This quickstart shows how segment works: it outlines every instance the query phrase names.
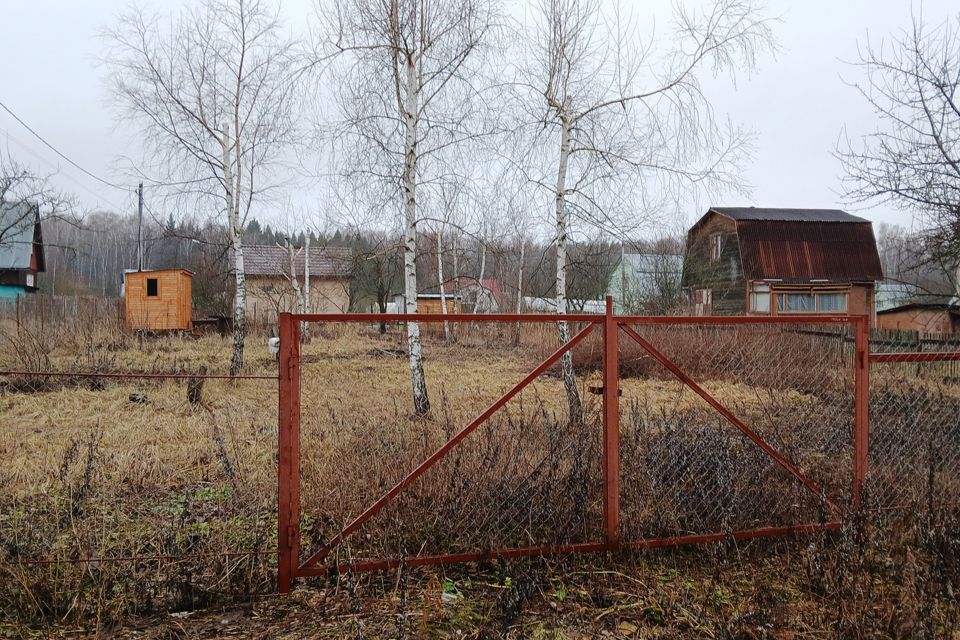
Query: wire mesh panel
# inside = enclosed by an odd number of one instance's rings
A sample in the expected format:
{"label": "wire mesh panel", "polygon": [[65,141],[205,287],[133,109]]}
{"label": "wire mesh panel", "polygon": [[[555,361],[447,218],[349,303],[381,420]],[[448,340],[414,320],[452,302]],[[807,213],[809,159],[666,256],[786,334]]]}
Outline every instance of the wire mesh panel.
{"label": "wire mesh panel", "polygon": [[960,491],[957,475],[960,470],[960,385],[958,343],[947,341],[895,340],[883,333],[873,344],[870,397],[871,434],[869,444],[870,462],[866,486],[868,508],[923,509],[957,504]]}
{"label": "wire mesh panel", "polygon": [[[576,389],[583,403],[582,416],[572,420],[562,378],[557,323],[469,322],[420,322],[424,372],[430,404],[428,415],[415,415],[406,325],[371,322],[339,323],[328,321],[310,326],[311,342],[301,347],[300,387],[302,406],[300,413],[300,560],[321,567],[424,560],[439,556],[496,555],[505,550],[557,547],[600,541],[600,404],[581,376]],[[590,323],[570,322],[570,334],[579,343],[570,350],[576,355],[599,347]],[[384,495],[416,471],[415,477],[367,518],[363,514]],[[454,438],[459,440],[420,472],[415,470]],[[508,401],[490,411],[507,394]]]}
{"label": "wire mesh panel", "polygon": [[248,340],[244,368],[240,377],[229,377],[231,340],[219,336],[151,335],[131,333],[81,306],[75,316],[21,317],[19,322],[0,320],[0,609],[60,617],[102,615],[106,606],[115,614],[185,607],[271,590],[275,564],[275,527],[277,368],[265,342]]}
{"label": "wire mesh panel", "polygon": [[[731,324],[630,325],[621,339],[620,350],[623,395],[621,421],[621,491],[622,537],[624,542],[709,533],[727,533],[765,527],[790,526],[836,518],[850,505],[853,455],[854,398],[854,350],[845,325],[793,324]],[[632,331],[689,379],[688,384],[633,339]]]}

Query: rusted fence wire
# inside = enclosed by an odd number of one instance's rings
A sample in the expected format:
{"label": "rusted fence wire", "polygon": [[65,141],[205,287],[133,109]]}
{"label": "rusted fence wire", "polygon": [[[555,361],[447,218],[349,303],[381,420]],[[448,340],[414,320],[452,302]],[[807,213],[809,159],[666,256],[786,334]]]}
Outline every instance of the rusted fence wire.
{"label": "rusted fence wire", "polygon": [[[858,508],[901,509],[954,500],[960,461],[960,387],[952,369],[960,359],[949,342],[917,352],[908,345],[867,339],[865,320],[842,317],[783,320],[621,317],[569,316],[569,350],[560,343],[555,316],[421,317],[424,366],[432,408],[427,417],[413,414],[405,317],[287,317],[287,331],[312,320],[309,344],[285,335],[286,360],[278,363],[262,341],[250,341],[243,376],[226,375],[230,341],[216,336],[144,338],[102,331],[85,323],[50,337],[31,325],[9,334],[0,353],[1,517],[5,526],[0,571],[13,583],[53,590],[47,614],[109,581],[133,585],[128,608],[270,590],[277,570],[288,578],[342,571],[752,538],[835,527]],[[575,420],[562,373],[565,353],[570,353],[581,410]]]}
{"label": "rusted fence wire", "polygon": [[[245,373],[230,377],[216,337],[199,341],[178,336],[161,336],[148,340],[117,343],[91,359],[68,340],[42,342],[39,349],[45,369],[25,368],[38,360],[11,349],[36,343],[9,340],[0,347],[0,384],[0,569],[0,610],[11,617],[38,618],[99,615],[105,605],[116,614],[193,607],[235,596],[271,592],[276,563],[275,528],[276,364],[263,345],[251,345]],[[99,364],[97,370],[74,370],[78,361]]]}

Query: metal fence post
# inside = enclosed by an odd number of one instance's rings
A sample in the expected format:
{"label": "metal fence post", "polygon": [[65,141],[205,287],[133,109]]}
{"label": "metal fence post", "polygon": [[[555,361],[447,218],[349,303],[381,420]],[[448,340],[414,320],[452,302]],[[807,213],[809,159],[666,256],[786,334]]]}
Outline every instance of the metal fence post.
{"label": "metal fence post", "polygon": [[619,496],[619,375],[618,324],[613,312],[612,298],[607,295],[603,337],[604,354],[603,361],[603,506],[605,538],[608,549],[613,550],[619,548],[620,521]]}
{"label": "metal fence post", "polygon": [[300,354],[299,323],[294,321],[290,313],[281,313],[279,319],[280,354],[279,367],[278,494],[278,589],[280,593],[289,593],[292,586],[292,579],[299,561],[299,528],[300,510],[299,506],[300,386]]}
{"label": "metal fence post", "polygon": [[869,369],[870,365],[869,346],[869,325],[867,316],[856,317],[855,328],[856,333],[855,342],[855,407],[854,430],[853,493],[852,498],[854,511],[859,511],[861,507],[862,490],[867,471],[868,460],[869,428]]}

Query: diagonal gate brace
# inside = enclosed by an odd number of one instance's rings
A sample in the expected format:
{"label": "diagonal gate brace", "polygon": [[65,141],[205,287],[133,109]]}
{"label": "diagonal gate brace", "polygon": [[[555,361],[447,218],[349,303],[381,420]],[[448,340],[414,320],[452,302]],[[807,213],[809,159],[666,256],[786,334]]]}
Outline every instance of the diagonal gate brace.
{"label": "diagonal gate brace", "polygon": [[399,494],[403,490],[423,474],[479,426],[487,420],[517,394],[554,364],[567,352],[589,335],[597,325],[591,322],[571,339],[562,345],[548,358],[483,412],[401,480],[356,518],[345,527],[320,549],[308,558],[298,569],[303,570],[313,566],[325,558],[331,550],[359,528]]}
{"label": "diagonal gate brace", "polygon": [[797,467],[765,441],[755,432],[698,384],[687,374],[629,325],[624,324],[620,327],[635,341],[655,359],[666,368],[677,378],[702,398],[709,404],[732,425],[740,431],[751,441],[768,455],[780,466],[812,492],[819,498],[823,498],[826,504],[839,511],[844,511],[834,500],[824,495],[819,485],[809,478]]}

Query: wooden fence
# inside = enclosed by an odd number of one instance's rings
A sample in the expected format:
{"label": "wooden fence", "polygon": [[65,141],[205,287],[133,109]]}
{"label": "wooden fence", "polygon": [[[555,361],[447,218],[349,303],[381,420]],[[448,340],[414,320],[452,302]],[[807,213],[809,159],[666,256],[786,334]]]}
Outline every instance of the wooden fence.
{"label": "wooden fence", "polygon": [[7,299],[0,299],[0,319],[14,322],[19,329],[24,324],[37,325],[41,328],[72,323],[81,318],[95,318],[110,324],[116,323],[122,326],[124,312],[122,299],[87,296],[57,296],[37,294]]}

